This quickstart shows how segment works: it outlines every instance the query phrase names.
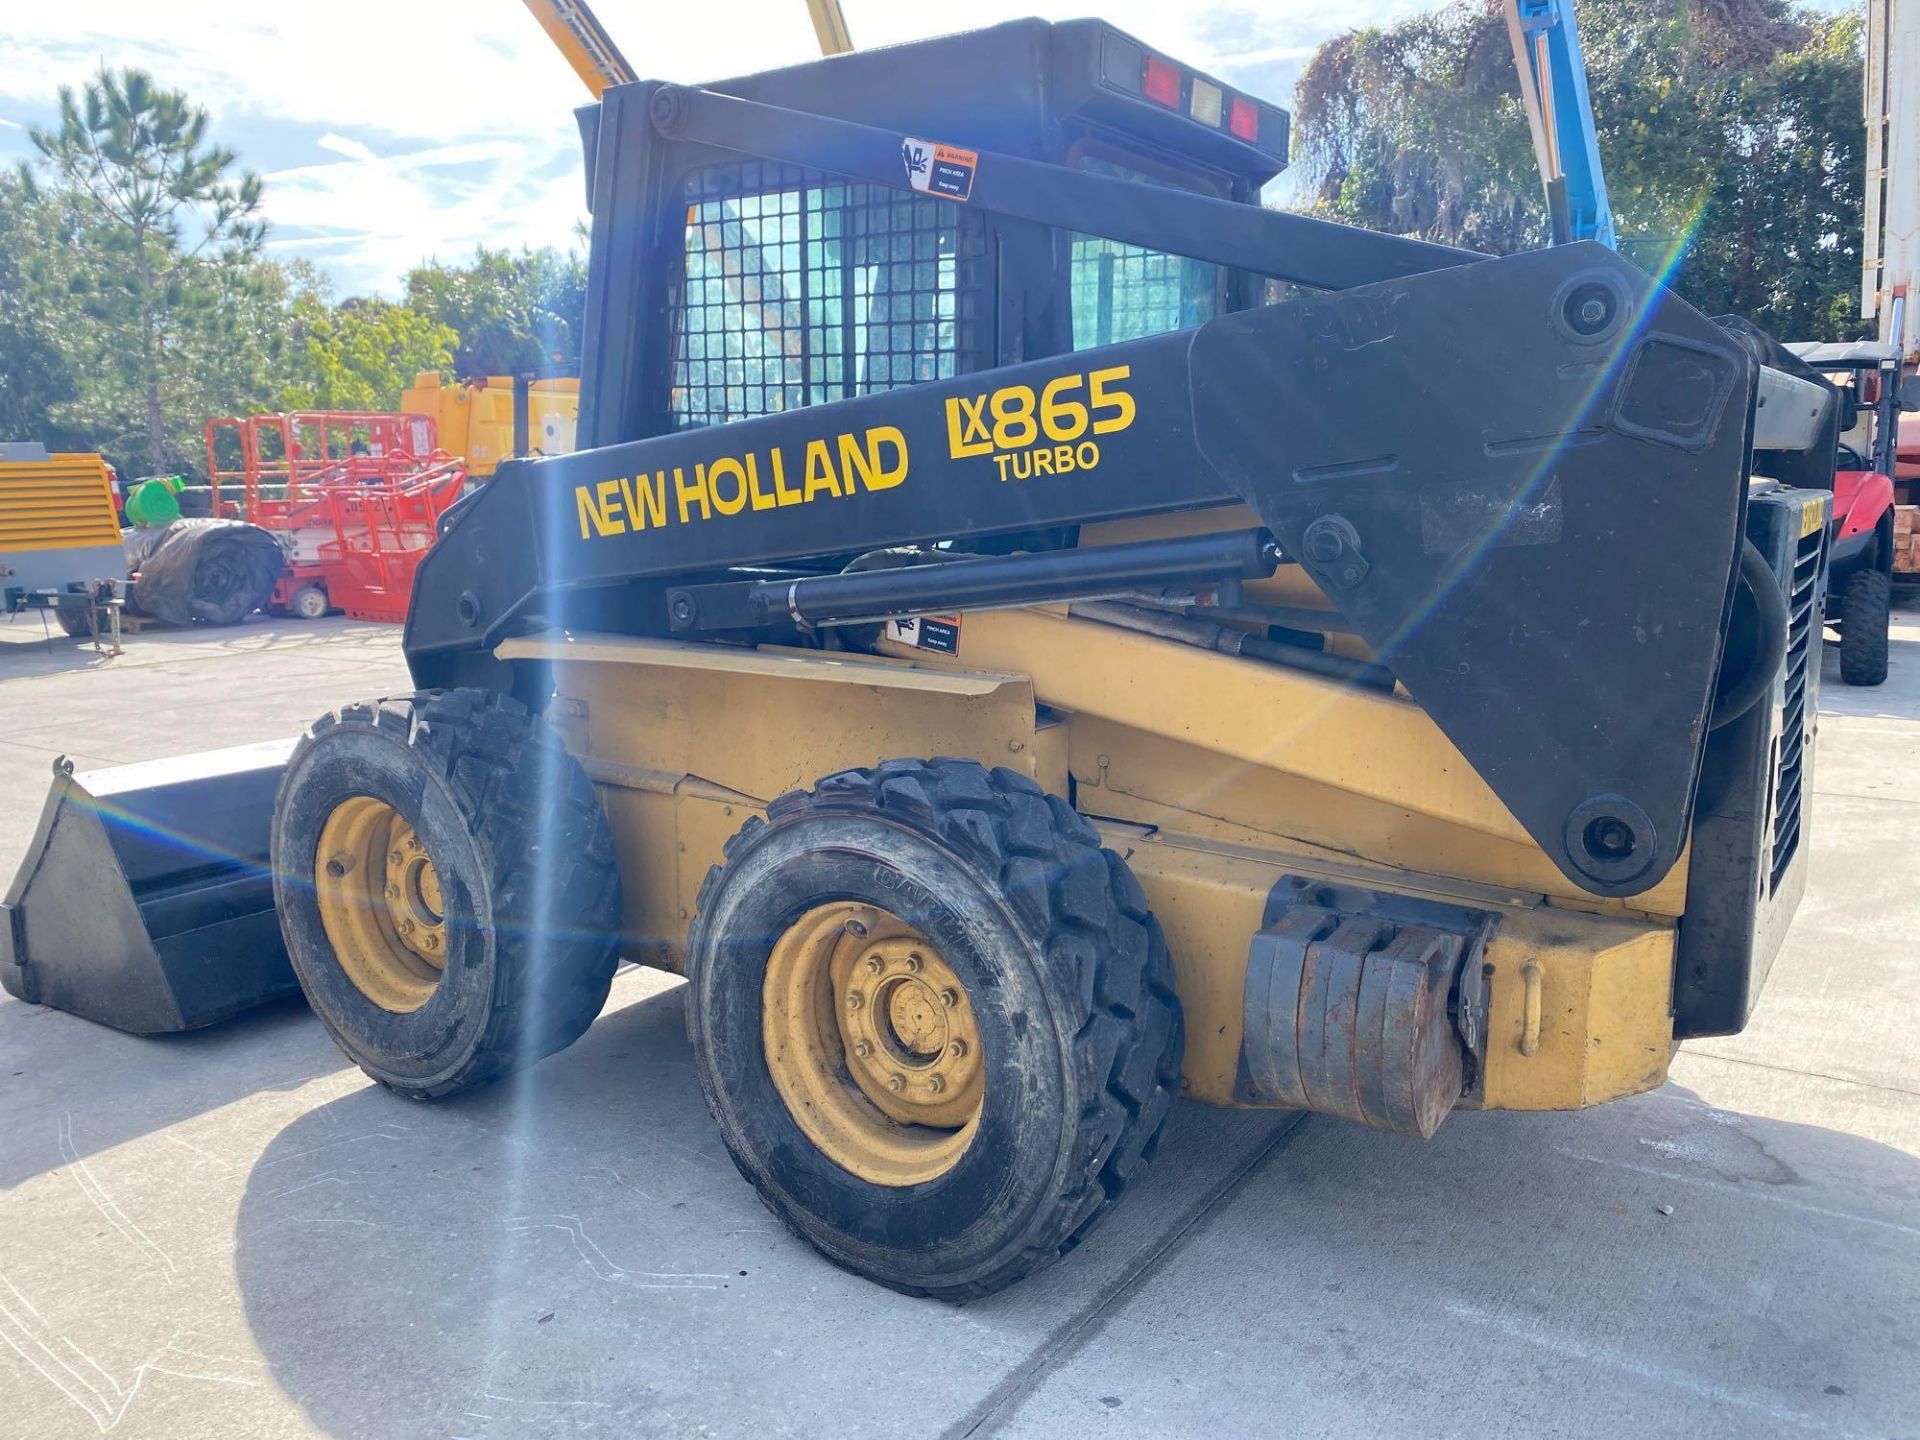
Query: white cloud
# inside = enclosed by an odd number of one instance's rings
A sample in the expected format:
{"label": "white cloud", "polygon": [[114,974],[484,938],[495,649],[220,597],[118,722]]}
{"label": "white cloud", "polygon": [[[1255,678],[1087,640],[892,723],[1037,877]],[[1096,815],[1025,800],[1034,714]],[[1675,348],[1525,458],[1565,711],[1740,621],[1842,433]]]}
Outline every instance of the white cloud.
{"label": "white cloud", "polygon": [[[313,251],[349,289],[372,285],[391,290],[403,269],[428,254],[456,257],[478,243],[567,245],[583,209],[577,169],[535,180],[579,153],[572,113],[586,92],[522,6],[506,0],[341,0],[234,4],[229,0],[70,0],[57,6],[2,0],[10,12],[0,33],[0,99],[50,110],[57,84],[79,82],[98,65],[141,65],[209,107],[217,136],[259,166],[261,124],[271,124],[282,156],[294,129],[317,131],[309,144],[340,161],[279,169],[268,176],[267,207],[282,252]],[[855,41],[867,48],[1039,14],[1061,19],[1094,12],[1184,60],[1227,75],[1303,59],[1318,38],[1422,8],[1431,0],[1235,0],[1205,6],[1152,0],[842,0]],[[715,0],[686,8],[645,0],[594,0],[599,17],[641,74],[691,82],[805,61],[816,53],[812,30],[801,0]]]}
{"label": "white cloud", "polygon": [[315,143],[320,148],[357,161],[370,162],[378,160],[375,153],[363,142],[330,132],[321,135]]}

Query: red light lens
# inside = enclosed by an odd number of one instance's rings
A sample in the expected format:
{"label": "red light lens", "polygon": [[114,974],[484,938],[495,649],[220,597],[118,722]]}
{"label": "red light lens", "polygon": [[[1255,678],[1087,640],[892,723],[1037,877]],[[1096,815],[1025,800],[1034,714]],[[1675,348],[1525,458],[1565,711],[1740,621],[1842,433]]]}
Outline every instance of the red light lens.
{"label": "red light lens", "polygon": [[1150,55],[1145,58],[1143,78],[1143,89],[1147,97],[1169,108],[1178,109],[1180,105],[1182,85],[1181,72],[1174,66],[1155,56]]}
{"label": "red light lens", "polygon": [[1234,97],[1231,102],[1229,118],[1229,130],[1235,136],[1251,143],[1258,141],[1258,108],[1253,102],[1241,97]]}

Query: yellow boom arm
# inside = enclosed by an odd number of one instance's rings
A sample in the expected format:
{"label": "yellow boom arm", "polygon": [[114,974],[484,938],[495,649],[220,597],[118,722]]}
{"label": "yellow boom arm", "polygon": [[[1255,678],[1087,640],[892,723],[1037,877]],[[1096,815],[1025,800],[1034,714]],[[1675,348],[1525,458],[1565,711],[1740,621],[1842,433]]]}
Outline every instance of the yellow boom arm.
{"label": "yellow boom arm", "polygon": [[638,77],[584,0],[525,0],[527,7],[593,95],[597,101],[610,86],[634,82]]}
{"label": "yellow boom arm", "polygon": [[[597,101],[610,86],[632,82],[638,77],[584,0],[523,0],[527,7]],[[854,48],[839,0],[806,0],[822,55],[844,54]]]}

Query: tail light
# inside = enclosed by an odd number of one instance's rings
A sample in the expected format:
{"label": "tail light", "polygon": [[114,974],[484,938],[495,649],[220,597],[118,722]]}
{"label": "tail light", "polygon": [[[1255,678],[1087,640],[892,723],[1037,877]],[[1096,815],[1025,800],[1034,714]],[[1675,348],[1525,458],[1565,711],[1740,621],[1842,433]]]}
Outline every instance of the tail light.
{"label": "tail light", "polygon": [[1179,69],[1157,56],[1149,54],[1144,58],[1143,87],[1146,97],[1172,109],[1180,109],[1182,85],[1182,77]]}
{"label": "tail light", "polygon": [[1259,107],[1247,98],[1236,96],[1231,101],[1228,124],[1228,128],[1233,135],[1250,143],[1256,143],[1259,135]]}

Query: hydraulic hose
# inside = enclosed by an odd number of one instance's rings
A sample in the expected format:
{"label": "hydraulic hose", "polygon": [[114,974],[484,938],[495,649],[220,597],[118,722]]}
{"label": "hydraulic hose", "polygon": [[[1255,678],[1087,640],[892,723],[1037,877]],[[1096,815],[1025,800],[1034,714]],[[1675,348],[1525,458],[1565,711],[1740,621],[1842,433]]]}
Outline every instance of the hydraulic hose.
{"label": "hydraulic hose", "polygon": [[1777,576],[1759,549],[1749,540],[1743,540],[1739,573],[1743,588],[1752,598],[1755,610],[1759,650],[1739,680],[1715,701],[1709,729],[1718,730],[1745,715],[1768,693],[1785,657],[1790,618]]}

